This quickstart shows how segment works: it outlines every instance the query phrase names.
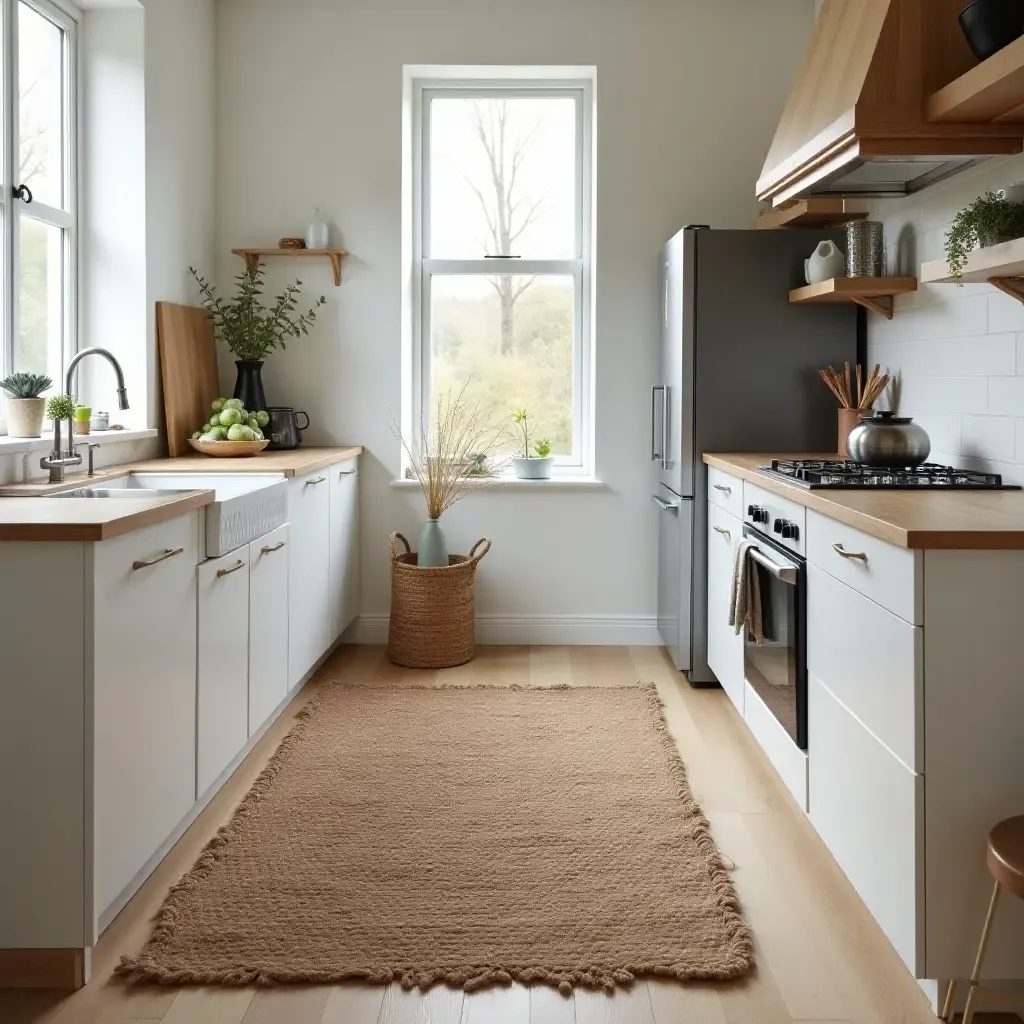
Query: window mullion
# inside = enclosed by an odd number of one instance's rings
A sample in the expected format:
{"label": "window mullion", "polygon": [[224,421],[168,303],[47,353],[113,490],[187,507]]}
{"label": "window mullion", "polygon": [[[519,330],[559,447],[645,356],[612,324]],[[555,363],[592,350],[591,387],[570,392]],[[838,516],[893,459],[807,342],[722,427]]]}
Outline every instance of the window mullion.
{"label": "window mullion", "polygon": [[2,286],[3,323],[2,327],[3,347],[0,357],[5,374],[13,370],[17,319],[15,288],[15,272],[17,227],[18,213],[12,196],[16,173],[18,152],[16,128],[17,120],[17,19],[16,0],[2,0],[2,114],[3,136],[2,184],[4,213],[2,247],[3,251]]}

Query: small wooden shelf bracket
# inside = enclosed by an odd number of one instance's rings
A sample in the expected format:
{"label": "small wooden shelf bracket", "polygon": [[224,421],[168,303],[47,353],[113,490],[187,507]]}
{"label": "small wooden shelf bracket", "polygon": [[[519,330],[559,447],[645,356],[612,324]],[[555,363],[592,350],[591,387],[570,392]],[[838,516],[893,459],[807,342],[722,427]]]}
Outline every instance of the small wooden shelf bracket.
{"label": "small wooden shelf bracket", "polygon": [[857,296],[851,296],[853,302],[870,311],[880,315],[892,321],[894,313],[894,298],[891,296],[879,296],[875,297]]}
{"label": "small wooden shelf bracket", "polygon": [[989,283],[1002,292],[1023,303],[1024,303],[1024,278],[1020,277],[994,277],[989,279]]}

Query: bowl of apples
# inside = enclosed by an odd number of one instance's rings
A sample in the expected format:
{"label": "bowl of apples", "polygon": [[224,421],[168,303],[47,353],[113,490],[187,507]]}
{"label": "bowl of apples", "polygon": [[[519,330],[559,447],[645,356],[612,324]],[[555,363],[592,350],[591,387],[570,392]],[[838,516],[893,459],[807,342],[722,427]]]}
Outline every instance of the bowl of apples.
{"label": "bowl of apples", "polygon": [[213,457],[233,457],[252,456],[264,450],[270,441],[263,436],[262,429],[270,422],[266,411],[248,412],[239,398],[218,398],[212,403],[210,416],[207,422],[190,437],[189,442],[194,450]]}

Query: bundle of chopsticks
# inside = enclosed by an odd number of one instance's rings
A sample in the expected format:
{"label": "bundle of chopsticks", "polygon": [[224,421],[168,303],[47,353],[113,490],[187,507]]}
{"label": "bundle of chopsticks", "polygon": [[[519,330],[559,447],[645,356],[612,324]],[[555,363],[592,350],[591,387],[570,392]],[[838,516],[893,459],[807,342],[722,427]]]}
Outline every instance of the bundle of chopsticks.
{"label": "bundle of chopsticks", "polygon": [[880,364],[876,364],[866,382],[861,364],[855,366],[855,377],[856,393],[854,394],[851,379],[851,365],[846,361],[842,375],[831,366],[819,371],[819,375],[839,401],[842,408],[864,410],[870,409],[874,402],[882,393],[889,384],[890,378],[889,374],[880,374]]}

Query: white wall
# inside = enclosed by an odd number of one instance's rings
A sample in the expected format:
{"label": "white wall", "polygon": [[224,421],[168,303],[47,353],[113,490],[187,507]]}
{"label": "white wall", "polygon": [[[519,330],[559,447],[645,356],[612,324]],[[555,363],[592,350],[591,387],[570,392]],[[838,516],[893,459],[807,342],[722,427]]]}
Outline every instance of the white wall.
{"label": "white wall", "polygon": [[[901,384],[900,411],[912,416],[928,431],[932,441],[932,460],[1001,473],[1011,482],[1024,484],[1024,305],[985,284],[920,285],[917,293],[897,299],[893,321],[869,315],[869,358],[900,374]],[[872,214],[884,221],[890,270],[917,276],[922,262],[944,258],[944,235],[957,212],[988,189],[996,190],[1024,178],[1024,157],[994,159],[906,200],[876,202]]]}
{"label": "white wall", "polygon": [[495,547],[482,566],[477,604],[489,639],[553,637],[534,620],[562,627],[558,639],[655,642],[656,525],[649,454],[649,389],[654,380],[659,331],[659,254],[664,241],[687,221],[748,227],[756,211],[752,189],[814,19],[812,0],[702,2],[698,0],[472,0],[224,0],[218,7],[218,277],[225,282],[241,268],[229,247],[273,243],[283,235],[301,232],[312,208],[319,205],[340,228],[334,240],[351,251],[340,291],[330,287],[326,265],[271,266],[267,279],[276,288],[300,267],[307,296],[326,292],[330,304],[316,333],[270,359],[265,374],[269,401],[307,409],[313,422],[309,442],[360,442],[369,448],[363,463],[363,613],[377,624],[388,611],[387,537],[396,528],[415,539],[424,514],[419,493],[391,489],[401,458],[388,424],[400,404],[402,68],[407,64],[567,64],[597,66],[596,442],[598,475],[609,485],[603,493],[497,493],[469,497],[446,517],[453,549],[464,551],[481,535],[493,537]]}

